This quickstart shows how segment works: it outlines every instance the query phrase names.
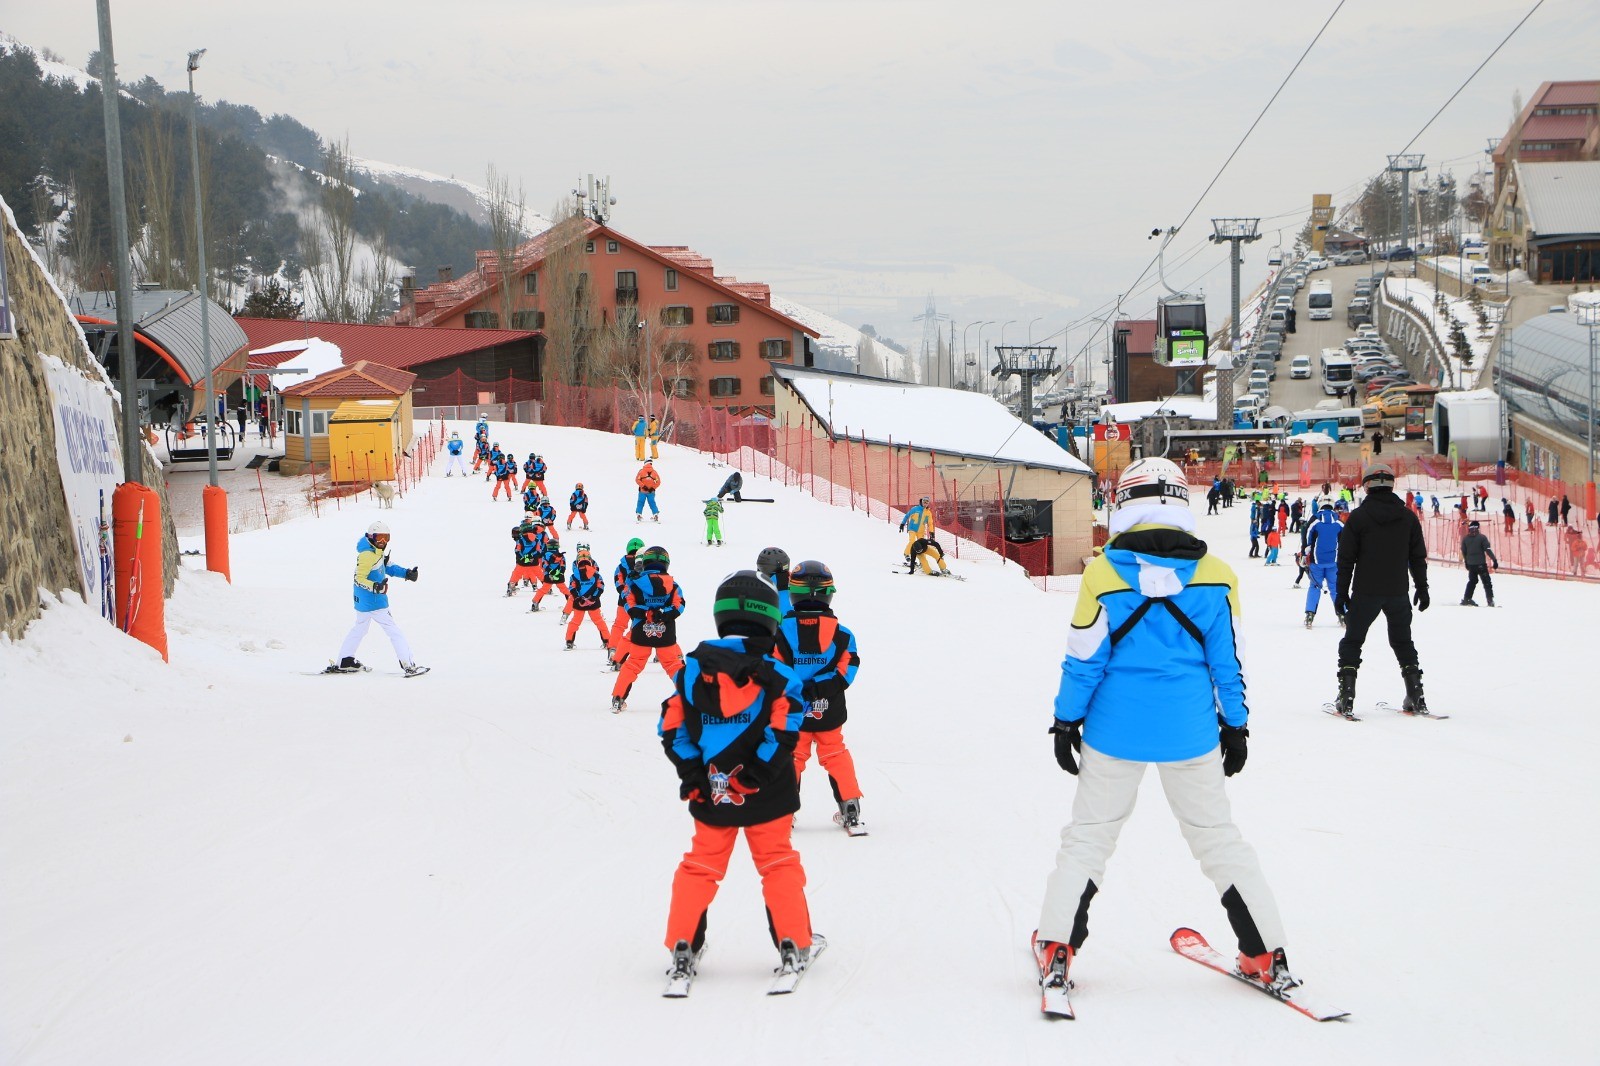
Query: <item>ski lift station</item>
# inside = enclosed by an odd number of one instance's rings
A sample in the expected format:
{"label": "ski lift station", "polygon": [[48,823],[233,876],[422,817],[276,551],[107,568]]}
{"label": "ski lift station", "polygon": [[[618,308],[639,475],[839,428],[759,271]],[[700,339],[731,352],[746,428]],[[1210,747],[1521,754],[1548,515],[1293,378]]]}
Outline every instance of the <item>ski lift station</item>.
{"label": "ski lift station", "polygon": [[[966,536],[1010,553],[1013,546],[1048,541],[1047,574],[1078,574],[1092,552],[1094,520],[1090,469],[1083,461],[982,393],[774,363],[776,381],[774,426],[778,459],[819,481],[829,480],[837,503],[887,504],[892,520],[929,495],[941,536]],[[891,561],[899,551],[898,543],[885,554]]]}

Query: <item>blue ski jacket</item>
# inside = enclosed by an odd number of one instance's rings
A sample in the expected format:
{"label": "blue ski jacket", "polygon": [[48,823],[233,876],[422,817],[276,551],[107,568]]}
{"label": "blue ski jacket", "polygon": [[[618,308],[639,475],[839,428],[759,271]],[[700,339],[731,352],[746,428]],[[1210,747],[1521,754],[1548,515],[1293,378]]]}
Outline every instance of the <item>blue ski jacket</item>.
{"label": "blue ski jacket", "polygon": [[1307,565],[1329,566],[1337,563],[1337,548],[1340,535],[1345,526],[1335,518],[1330,508],[1319,512],[1317,519],[1308,526],[1304,539]]}
{"label": "blue ski jacket", "polygon": [[389,564],[387,553],[374,545],[363,533],[356,544],[357,556],[354,572],[354,606],[357,611],[365,612],[386,609],[389,605],[387,593],[388,577],[404,577],[407,573],[407,568]]}

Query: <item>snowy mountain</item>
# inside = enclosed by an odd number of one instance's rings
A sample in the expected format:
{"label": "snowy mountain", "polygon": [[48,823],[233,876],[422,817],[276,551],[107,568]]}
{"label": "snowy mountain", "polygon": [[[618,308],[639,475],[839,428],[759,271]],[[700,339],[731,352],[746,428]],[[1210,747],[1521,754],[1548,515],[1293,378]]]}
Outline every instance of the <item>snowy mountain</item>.
{"label": "snowy mountain", "polygon": [[[827,562],[837,576],[836,608],[863,653],[845,732],[863,785],[867,839],[845,837],[820,769],[807,770],[794,839],[805,864],[810,915],[832,945],[793,998],[762,996],[774,959],[756,877],[741,846],[710,912],[709,949],[689,1001],[662,1000],[667,891],[692,829],[654,729],[668,680],[653,666],[615,716],[595,634],[564,652],[556,613],[504,595],[516,507],[493,501],[480,479],[428,477],[386,511],[365,497],[232,539],[232,584],[189,562],[167,611],[171,665],[116,632],[80,602],[55,602],[21,640],[0,649],[0,1060],[17,1063],[671,1062],[752,1054],[766,1063],[1215,1062],[1586,1062],[1594,1053],[1577,1001],[1593,947],[1592,871],[1581,855],[1600,796],[1590,765],[1600,723],[1582,698],[1531,699],[1526,668],[1585,662],[1593,628],[1543,620],[1594,618],[1595,585],[1497,576],[1500,610],[1449,607],[1462,571],[1433,567],[1435,606],[1415,622],[1432,705],[1450,721],[1411,720],[1372,705],[1400,699],[1401,680],[1380,632],[1368,638],[1357,725],[1325,715],[1340,629],[1327,614],[1308,632],[1290,569],[1247,559],[1243,509],[1197,516],[1199,535],[1240,572],[1252,712],[1249,765],[1227,784],[1235,818],[1263,861],[1289,930],[1289,959],[1310,989],[1354,1013],[1351,1022],[1320,1026],[1173,954],[1166,938],[1184,924],[1228,947],[1226,915],[1171,819],[1152,772],[1093,908],[1092,935],[1074,966],[1078,1022],[1042,1021],[1028,941],[1076,783],[1054,765],[1047,734],[1073,593],[1037,591],[1013,565],[955,558],[964,584],[892,573],[903,540],[889,525],[747,474],[746,490],[778,502],[729,506],[722,549],[702,545],[700,505],[726,475],[700,454],[663,446],[662,523],[633,522],[632,447],[627,438],[554,427],[495,425],[496,440],[546,456],[558,500],[577,479],[591,492],[593,531],[562,531],[566,549],[587,541],[607,570],[634,534],[668,547],[689,605],[679,633],[686,648],[710,634],[715,583],[770,543]],[[373,674],[316,677],[349,625],[350,566],[358,533],[379,516],[393,528],[392,560],[420,572],[392,589],[394,613],[431,675],[405,680],[376,629],[361,650]],[[1539,958],[1538,979],[1496,979],[1528,955]]]}
{"label": "snowy mountain", "polygon": [[[491,199],[489,190],[479,185],[451,176],[445,176],[417,168],[362,158],[352,158],[353,168],[385,184],[401,189],[416,197],[456,209],[481,224],[488,225],[488,210]],[[553,223],[543,215],[530,209],[525,214],[524,231],[530,237],[546,231]]]}

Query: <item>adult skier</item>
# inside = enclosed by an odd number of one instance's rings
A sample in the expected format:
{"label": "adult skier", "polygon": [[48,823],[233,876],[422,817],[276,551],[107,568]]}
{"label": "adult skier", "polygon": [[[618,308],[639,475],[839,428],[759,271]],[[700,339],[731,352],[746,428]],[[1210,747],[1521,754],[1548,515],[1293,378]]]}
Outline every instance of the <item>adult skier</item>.
{"label": "adult skier", "polygon": [[792,986],[824,942],[812,933],[801,858],[791,844],[792,816],[800,806],[793,754],[803,706],[800,682],[789,669],[770,658],[779,618],[774,590],[756,574],[746,569],[730,575],[718,586],[712,611],[719,638],[698,644],[673,680],[673,693],[663,704],[657,732],[680,781],[678,793],[695,822],[693,841],[674,874],[665,940],[671,955],[667,995],[686,995],[705,945],[708,909],[715,897],[741,830],[760,876],[769,930],[780,955],[778,977]]}
{"label": "adult skier", "polygon": [[641,414],[637,419],[632,429],[635,448],[635,460],[641,462],[646,459],[646,451],[648,428],[648,421],[645,415]]}
{"label": "adult skier", "polygon": [[[1345,616],[1346,633],[1339,643],[1336,712],[1349,718],[1353,714],[1355,687],[1365,635],[1380,613],[1387,619],[1389,641],[1399,664],[1407,692],[1402,706],[1406,714],[1428,715],[1417,652],[1411,637],[1412,605],[1425,612],[1430,604],[1427,576],[1427,557],[1421,522],[1393,491],[1395,476],[1386,464],[1372,463],[1363,472],[1362,485],[1367,497],[1351,512],[1339,541],[1335,609]],[[1415,585],[1414,595],[1408,600],[1408,585]]]}
{"label": "adult skier", "polygon": [[720,526],[720,518],[724,510],[724,506],[719,498],[712,498],[704,501],[704,515],[706,523],[706,541],[709,546],[713,545],[722,546],[722,534]]}
{"label": "adult skier", "polygon": [[649,420],[647,432],[651,459],[659,458],[658,445],[660,433],[659,423],[656,417],[652,415]]}
{"label": "adult skier", "polygon": [[1254,852],[1233,823],[1223,779],[1240,771],[1247,761],[1248,713],[1238,640],[1239,596],[1236,574],[1196,539],[1184,473],[1168,459],[1152,457],[1133,461],[1120,476],[1107,549],[1085,568],[1073,616],[1051,731],[1059,767],[1078,778],[1071,823],[1063,830],[1056,868],[1049,879],[1035,943],[1044,995],[1066,994],[1069,968],[1088,934],[1088,913],[1123,825],[1132,813],[1140,781],[1149,763],[1157,764],[1164,793],[1190,849],[1217,889],[1238,943],[1237,974],[1273,988],[1295,983],[1286,966],[1284,929]]}
{"label": "adult skier", "polygon": [[1304,624],[1308,629],[1312,627],[1318,609],[1324,584],[1330,596],[1335,598],[1336,616],[1342,624],[1345,616],[1338,610],[1336,597],[1337,579],[1338,543],[1344,527],[1335,516],[1332,507],[1324,504],[1317,513],[1316,519],[1307,526],[1303,535],[1303,552],[1311,583],[1306,596]]}
{"label": "adult skier", "polygon": [[794,755],[796,780],[800,779],[813,748],[828,778],[839,812],[835,820],[854,835],[861,829],[860,790],[852,757],[841,733],[847,717],[845,694],[856,674],[860,659],[854,634],[838,621],[830,606],[837,590],[832,571],[818,560],[804,560],[789,573],[789,592],[794,607],[780,621],[773,656],[792,669],[801,682],[804,711]]}
{"label": "adult skier", "polygon": [[452,432],[446,446],[447,456],[447,465],[446,476],[451,478],[457,470],[466,476],[467,472],[464,461],[464,443],[461,438],[459,432]]}
{"label": "adult skier", "polygon": [[907,511],[899,525],[899,530],[909,534],[904,554],[908,565],[919,560],[925,573],[931,575],[933,570],[925,554],[919,557],[914,547],[919,539],[931,542],[934,538],[934,518],[929,497],[921,496],[917,505]]}
{"label": "adult skier", "polygon": [[329,665],[327,672],[355,672],[365,668],[354,656],[372,623],[378,624],[390,641],[402,669],[408,678],[427,672],[428,668],[415,664],[409,644],[390,613],[388,595],[388,578],[396,577],[413,582],[418,579],[418,567],[405,568],[389,562],[390,529],[385,523],[375,520],[357,542],[353,592],[356,620],[341,644],[338,663]]}
{"label": "adult skier", "polygon": [[639,574],[627,583],[626,590],[627,612],[630,620],[625,657],[612,693],[612,710],[626,710],[626,697],[653,654],[670,679],[676,676],[683,666],[682,652],[677,643],[675,623],[686,607],[680,588],[668,571],[670,557],[666,549],[653,545],[638,554]]}
{"label": "adult skier", "polygon": [[735,469],[723,483],[715,496],[719,501],[725,496],[731,495],[734,502],[742,502],[741,494],[743,481],[741,472]]}
{"label": "adult skier", "polygon": [[569,498],[569,515],[566,521],[566,528],[570,530],[574,519],[581,519],[583,528],[588,531],[587,511],[589,504],[589,498],[584,489],[583,483],[578,482]]}
{"label": "adult skier", "polygon": [[1476,606],[1473,596],[1480,579],[1483,585],[1488,606],[1494,607],[1494,595],[1488,565],[1491,561],[1494,569],[1498,570],[1498,561],[1487,537],[1480,531],[1480,523],[1475,520],[1469,523],[1468,532],[1462,539],[1460,547],[1461,557],[1470,577],[1461,604],[1465,606]]}
{"label": "adult skier", "polygon": [[659,522],[659,511],[655,499],[655,494],[661,483],[660,476],[655,470],[651,461],[647,459],[636,476],[636,484],[638,491],[636,503],[636,521],[642,521],[642,512],[647,503],[652,512],[652,521]]}
{"label": "adult skier", "polygon": [[617,597],[617,607],[611,630],[609,643],[610,649],[609,662],[613,670],[618,670],[626,654],[626,642],[630,619],[627,612],[627,585],[638,574],[637,553],[645,547],[644,542],[636,537],[629,540],[612,576],[613,589]]}
{"label": "adult skier", "polygon": [[588,544],[580,542],[576,546],[576,553],[569,582],[570,617],[565,634],[565,646],[567,650],[573,649],[576,636],[585,619],[590,620],[599,634],[604,649],[610,651],[610,641],[602,616],[602,600],[605,587],[605,578],[597,563],[593,558]]}

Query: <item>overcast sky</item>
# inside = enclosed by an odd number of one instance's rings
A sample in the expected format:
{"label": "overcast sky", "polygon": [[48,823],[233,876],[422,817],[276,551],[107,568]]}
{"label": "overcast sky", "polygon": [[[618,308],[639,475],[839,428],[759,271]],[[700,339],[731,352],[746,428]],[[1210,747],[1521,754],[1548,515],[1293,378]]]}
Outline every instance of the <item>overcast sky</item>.
{"label": "overcast sky", "polygon": [[[288,0],[256,5],[178,0],[112,0],[116,52],[124,81],[150,75],[178,90],[188,49],[209,48],[197,80],[202,95],[289,114],[364,156],[481,181],[490,162],[523,181],[531,206],[544,212],[586,172],[612,175],[617,228],[651,243],[686,243],[713,257],[719,271],[761,280],[858,324],[874,305],[870,289],[933,290],[958,317],[1016,318],[1000,296],[989,311],[969,293],[938,293],[942,264],[989,267],[1090,310],[1125,289],[1155,250],[1146,233],[1179,222],[1338,0],[1120,0],[751,0],[356,2]],[[1291,240],[1317,191],[1344,199],[1408,141],[1531,6],[1533,0],[1350,0],[1173,246],[1179,251],[1208,235],[1211,215],[1257,214]],[[1529,94],[1544,80],[1600,77],[1600,36],[1593,0],[1549,0],[1413,147],[1465,176],[1481,159],[1486,138],[1505,131],[1514,90]],[[9,3],[0,28],[81,65],[97,41],[93,0],[26,4]],[[1171,279],[1225,293],[1225,251],[1210,246]],[[1072,314],[1035,305],[1039,334],[1061,327]],[[1258,267],[1272,238],[1249,249]]]}

